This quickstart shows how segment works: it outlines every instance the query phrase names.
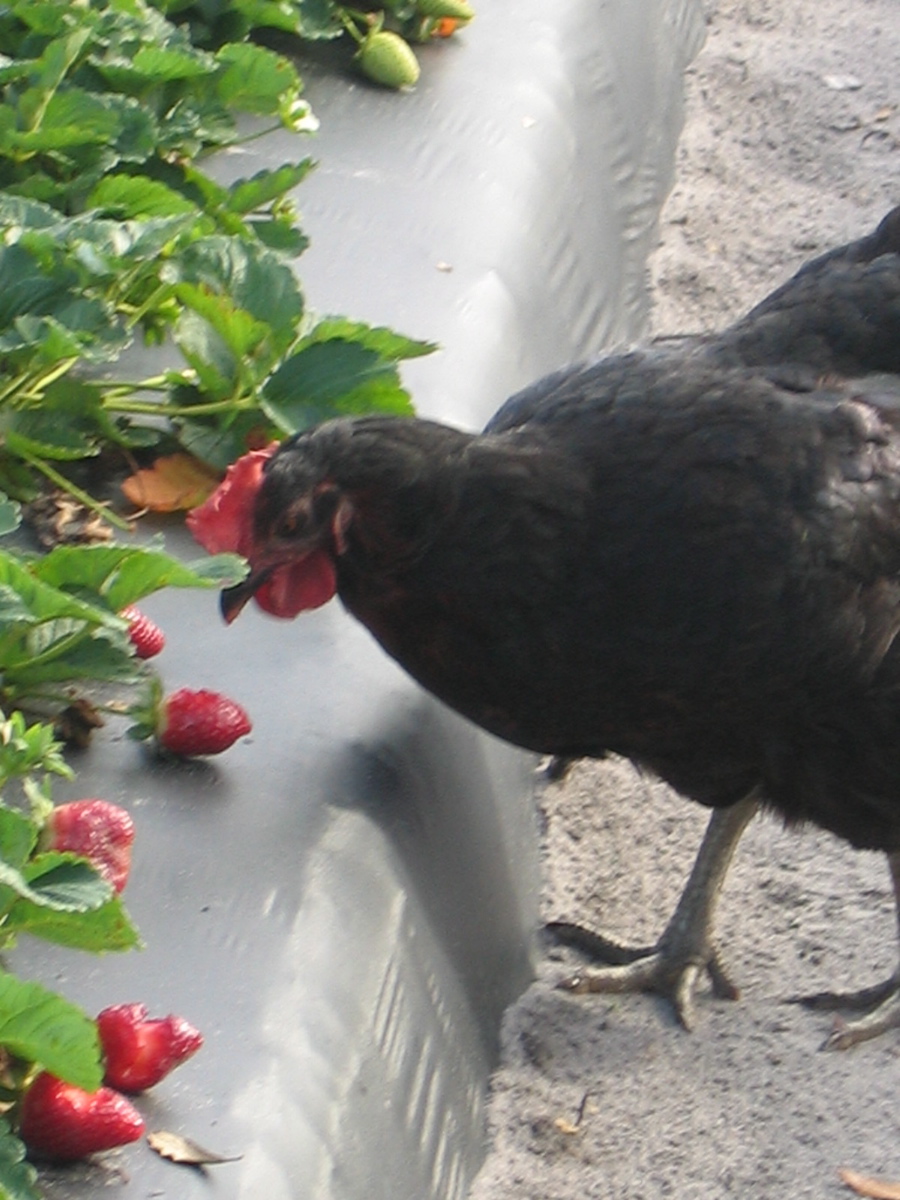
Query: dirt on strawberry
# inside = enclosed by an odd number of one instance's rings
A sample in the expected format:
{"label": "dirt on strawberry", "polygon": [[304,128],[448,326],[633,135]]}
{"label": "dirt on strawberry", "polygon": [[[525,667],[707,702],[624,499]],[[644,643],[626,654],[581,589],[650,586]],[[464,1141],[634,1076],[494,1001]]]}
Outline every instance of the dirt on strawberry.
{"label": "dirt on strawberry", "polygon": [[[696,1032],[683,1033],[663,1004],[648,996],[577,997],[554,988],[576,956],[548,946],[538,966],[538,980],[506,1016],[503,1063],[494,1077],[489,1112],[490,1151],[471,1200],[711,1200],[739,1195],[743,1200],[826,1200],[851,1195],[838,1171],[900,1182],[900,1118],[897,1114],[900,1036],[892,1032],[846,1053],[819,1052],[834,1018],[785,1002],[793,995],[878,982],[897,967],[897,935],[890,884],[882,855],[862,854],[815,830],[787,833],[771,818],[757,818],[746,833],[728,879],[717,926],[728,964],[743,990],[738,1004],[715,1000],[701,989]],[[694,332],[720,327],[746,310],[808,258],[869,230],[900,197],[900,8],[892,0],[723,0],[708,4],[708,40],[687,77],[688,108],[674,189],[661,218],[660,245],[650,266],[655,302],[652,333]],[[543,787],[545,918],[584,921],[626,941],[647,945],[660,931],[683,885],[707,815],[620,760],[578,766],[564,783]]]}

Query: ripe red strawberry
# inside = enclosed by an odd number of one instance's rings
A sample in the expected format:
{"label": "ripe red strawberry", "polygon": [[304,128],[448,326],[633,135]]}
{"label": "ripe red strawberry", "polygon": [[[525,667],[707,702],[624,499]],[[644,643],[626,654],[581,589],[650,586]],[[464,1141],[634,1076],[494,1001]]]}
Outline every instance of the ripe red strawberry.
{"label": "ripe red strawberry", "polygon": [[129,605],[121,610],[120,616],[129,622],[129,637],[135,648],[136,657],[143,659],[148,659],[160,653],[165,646],[165,636],[161,628],[150,618],[135,606]]}
{"label": "ripe red strawberry", "polygon": [[24,1094],[20,1115],[19,1134],[31,1152],[39,1157],[60,1161],[73,1161],[95,1152],[106,1150],[137,1140],[144,1133],[145,1123],[130,1101],[111,1088],[102,1087],[92,1094],[42,1071]]}
{"label": "ripe red strawberry", "polygon": [[238,704],[223,694],[203,689],[197,690],[182,688],[170,694],[159,703],[156,726],[156,735],[160,746],[174,754],[188,756],[220,753],[251,731],[252,725],[246,711]]}
{"label": "ripe red strawberry", "polygon": [[119,893],[124,889],[129,875],[134,834],[134,825],[130,814],[125,810],[102,799],[84,799],[56,806],[48,819],[41,841],[42,849],[72,852],[89,860],[101,876]]}
{"label": "ripe red strawberry", "polygon": [[97,1026],[105,1058],[104,1083],[127,1092],[138,1092],[154,1086],[172,1070],[198,1051],[203,1043],[203,1035],[184,1019],[174,1015],[149,1020],[147,1007],[140,1003],[111,1006],[102,1011],[97,1018]]}

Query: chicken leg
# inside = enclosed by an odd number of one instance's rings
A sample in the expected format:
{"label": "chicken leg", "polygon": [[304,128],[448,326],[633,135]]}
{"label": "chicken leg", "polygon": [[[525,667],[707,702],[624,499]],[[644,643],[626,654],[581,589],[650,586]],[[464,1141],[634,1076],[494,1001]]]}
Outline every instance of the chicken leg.
{"label": "chicken leg", "polygon": [[[799,1002],[808,1007],[821,1010],[852,1009],[871,1009],[865,1015],[853,1021],[837,1018],[834,1029],[822,1045],[822,1049],[843,1050],[875,1037],[892,1028],[900,1028],[900,965],[893,975],[883,983],[849,994],[826,992],[799,998]],[[900,931],[900,852],[896,851],[886,855],[892,880],[899,935]]]}
{"label": "chicken leg", "polygon": [[694,990],[704,970],[710,975],[714,993],[721,998],[736,999],[739,994],[723,967],[713,939],[715,909],[732,857],[745,828],[759,808],[758,800],[752,795],[728,808],[714,810],[688,880],[674,912],[655,947],[636,951],[620,947],[577,925],[556,923],[547,927],[558,939],[608,961],[617,961],[618,965],[583,968],[556,986],[575,993],[620,993],[632,991],[651,991],[671,999],[679,1023],[689,1031],[694,1025]]}

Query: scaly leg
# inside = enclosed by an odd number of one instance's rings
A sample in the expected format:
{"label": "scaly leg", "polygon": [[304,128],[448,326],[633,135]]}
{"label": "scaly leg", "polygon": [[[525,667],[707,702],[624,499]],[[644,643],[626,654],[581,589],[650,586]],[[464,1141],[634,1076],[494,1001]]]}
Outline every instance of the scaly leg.
{"label": "scaly leg", "polygon": [[641,950],[618,947],[595,934],[572,925],[551,925],[547,928],[561,940],[620,965],[583,969],[557,985],[574,993],[652,991],[671,999],[679,1022],[689,1031],[694,1025],[694,990],[704,970],[709,973],[716,996],[735,1000],[739,992],[727,977],[715,946],[713,934],[715,908],[736,848],[745,828],[760,806],[753,795],[735,805],[713,811],[690,875],[674,913],[655,947]]}
{"label": "scaly leg", "polygon": [[[842,1050],[875,1037],[888,1030],[900,1027],[900,966],[884,983],[850,994],[841,994],[828,992],[801,998],[800,1002],[811,1008],[832,1010],[837,1008],[858,1009],[876,1005],[869,1013],[855,1021],[838,1019],[832,1032],[823,1044],[822,1049]],[[889,868],[891,873],[899,933],[900,929],[900,851],[887,854]]]}

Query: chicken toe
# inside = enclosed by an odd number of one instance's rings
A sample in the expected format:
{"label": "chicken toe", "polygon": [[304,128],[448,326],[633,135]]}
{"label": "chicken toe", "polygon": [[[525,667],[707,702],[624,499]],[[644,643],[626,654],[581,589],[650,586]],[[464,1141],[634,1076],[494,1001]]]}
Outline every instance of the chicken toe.
{"label": "chicken toe", "polygon": [[708,970],[713,981],[714,994],[730,999],[737,999],[739,992],[729,981],[727,989],[720,989],[721,981],[726,978],[719,964],[714,975],[710,962],[681,961],[661,947],[658,951],[625,965],[602,967],[586,967],[559,982],[556,987],[576,994],[599,993],[613,994],[634,991],[646,991],[661,995],[670,1000],[679,1024],[688,1031],[694,1028],[696,1021],[694,998],[697,985],[704,971]]}
{"label": "chicken toe", "polygon": [[900,1028],[900,979],[897,979],[894,989],[888,997],[871,1012],[853,1021],[838,1018],[832,1031],[823,1043],[820,1049],[829,1050],[843,1050],[875,1037],[891,1029]]}
{"label": "chicken toe", "polygon": [[688,880],[673,915],[655,947],[631,948],[622,946],[576,924],[556,923],[547,927],[556,938],[610,964],[602,967],[585,967],[559,983],[559,987],[575,993],[617,993],[646,990],[670,999],[679,1023],[689,1031],[695,1024],[694,995],[701,976],[708,973],[716,997],[736,1000],[739,993],[726,972],[713,939],[715,909],[731,860],[744,830],[758,809],[758,801],[752,796],[731,807],[714,810]]}
{"label": "chicken toe", "polygon": [[[817,1010],[841,1010],[853,1011],[870,1010],[851,1022],[840,1016],[836,1018],[833,1029],[820,1047],[826,1050],[843,1050],[878,1036],[884,1032],[900,1027],[900,966],[892,976],[881,983],[850,993],[825,992],[796,998],[796,1002]],[[900,851],[887,854],[892,881],[898,925],[900,935]]]}

